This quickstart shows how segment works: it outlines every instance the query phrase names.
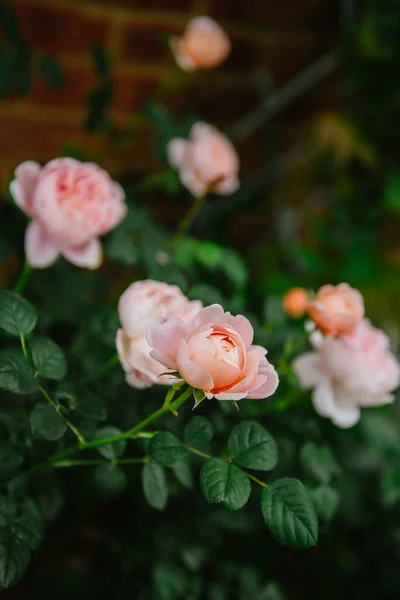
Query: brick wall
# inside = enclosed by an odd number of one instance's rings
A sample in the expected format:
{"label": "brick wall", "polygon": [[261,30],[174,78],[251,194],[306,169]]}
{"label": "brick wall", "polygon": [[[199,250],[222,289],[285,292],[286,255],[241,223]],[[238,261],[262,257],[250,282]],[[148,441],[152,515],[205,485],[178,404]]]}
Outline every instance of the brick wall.
{"label": "brick wall", "polygon": [[[151,136],[147,128],[136,124],[132,141],[122,150],[110,146],[110,141],[102,135],[89,135],[82,129],[87,95],[96,82],[88,51],[93,42],[101,42],[112,58],[112,69],[116,90],[111,109],[111,117],[120,126],[126,125],[154,92],[159,82],[171,76],[175,66],[166,44],[168,34],[180,32],[190,17],[196,14],[209,14],[220,21],[232,38],[233,52],[226,64],[216,71],[190,77],[177,94],[169,94],[167,100],[176,111],[184,112],[187,108],[222,127],[226,127],[255,106],[258,96],[256,72],[269,71],[277,88],[284,84],[334,44],[337,19],[335,12],[336,0],[287,0],[283,2],[268,0],[8,0],[17,15],[22,35],[36,54],[55,54],[60,58],[65,77],[64,87],[56,90],[49,89],[41,78],[35,77],[31,94],[23,99],[0,101],[0,187],[4,187],[17,163],[28,158],[44,162],[58,154],[62,144],[66,142],[79,146],[98,159],[117,176],[128,172],[138,174],[157,168]],[[306,134],[313,115],[335,104],[337,96],[336,80],[330,79],[304,98],[280,120],[282,146],[287,146]],[[245,140],[239,148],[245,168],[251,169],[257,150],[257,142]]]}

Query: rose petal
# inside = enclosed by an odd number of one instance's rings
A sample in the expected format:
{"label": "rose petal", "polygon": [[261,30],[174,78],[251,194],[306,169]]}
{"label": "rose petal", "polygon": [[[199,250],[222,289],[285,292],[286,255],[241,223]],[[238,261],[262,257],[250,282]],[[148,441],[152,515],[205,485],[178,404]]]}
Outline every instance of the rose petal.
{"label": "rose petal", "polygon": [[181,338],[176,356],[176,361],[177,369],[182,378],[191,386],[195,388],[208,391],[214,388],[214,382],[211,376],[204,367],[191,360],[188,347],[185,340]]}
{"label": "rose petal", "polygon": [[46,231],[38,221],[32,221],[28,226],[25,233],[25,253],[28,264],[35,268],[45,268],[51,266],[56,261],[59,256],[59,251],[52,241],[49,237]]}
{"label": "rose petal", "polygon": [[198,327],[212,323],[213,324],[225,323],[226,321],[223,308],[218,304],[214,304],[204,308],[197,314],[192,323],[191,328],[192,330]]}
{"label": "rose petal", "polygon": [[183,51],[183,46],[182,39],[175,36],[173,36],[169,41],[170,48],[172,52],[177,63],[182,70],[189,72],[195,70],[196,65],[192,58],[188,54]]}
{"label": "rose petal", "polygon": [[81,267],[85,267],[92,270],[99,268],[103,260],[102,247],[98,238],[94,238],[87,243],[78,247],[73,247],[63,248],[61,252],[65,259],[76,266]]}
{"label": "rose petal", "polygon": [[328,380],[323,380],[315,389],[313,392],[312,397],[313,404],[316,411],[320,416],[325,417],[331,417],[334,412],[335,408],[335,397],[333,388]]}
{"label": "rose petal", "polygon": [[[279,378],[277,373],[273,366],[269,364],[269,368],[267,374],[258,375],[254,383],[256,386],[258,381],[260,382],[259,386],[249,393],[248,398],[251,399],[263,399],[267,398],[273,394],[276,390],[279,384]],[[261,380],[266,377],[267,379]]]}
{"label": "rose petal", "polygon": [[241,315],[235,316],[229,315],[227,319],[227,323],[237,331],[242,338],[247,348],[251,346],[253,339],[254,335],[254,331],[252,326],[249,320],[245,317]]}
{"label": "rose petal", "polygon": [[240,182],[236,174],[229,176],[219,182],[213,186],[213,190],[216,194],[221,195],[230,195],[234,193],[238,190],[240,186]]}
{"label": "rose petal", "polygon": [[186,168],[184,164],[180,169],[180,173],[179,174],[182,185],[191,192],[193,196],[198,197],[203,196],[207,191],[207,184],[196,176],[196,174],[192,168],[187,167]]}
{"label": "rose petal", "polygon": [[167,149],[167,155],[169,163],[175,168],[179,168],[182,164],[185,153],[187,149],[188,143],[185,139],[181,138],[176,138],[171,140],[168,144]]}
{"label": "rose petal", "polygon": [[35,186],[41,167],[38,162],[30,161],[25,161],[16,168],[15,173],[15,177],[10,184],[10,191],[17,206],[28,216],[33,216],[33,199]]}
{"label": "rose petal", "polygon": [[292,364],[292,367],[299,381],[300,386],[307,389],[318,385],[324,381],[324,376],[321,372],[319,366],[319,355],[315,352],[306,352],[295,359]]}
{"label": "rose petal", "polygon": [[147,330],[147,340],[149,344],[153,349],[150,354],[156,360],[170,369],[177,370],[177,352],[181,340],[187,336],[188,328],[181,319],[172,315],[160,319]]}

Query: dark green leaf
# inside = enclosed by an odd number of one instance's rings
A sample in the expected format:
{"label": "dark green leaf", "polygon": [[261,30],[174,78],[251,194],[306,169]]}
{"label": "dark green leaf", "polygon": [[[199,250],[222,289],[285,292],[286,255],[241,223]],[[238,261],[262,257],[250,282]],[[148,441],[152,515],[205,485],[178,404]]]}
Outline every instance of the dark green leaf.
{"label": "dark green leaf", "polygon": [[21,351],[12,349],[8,350],[0,351],[0,388],[16,394],[30,394],[36,392],[39,388],[38,382],[34,377],[34,372]]}
{"label": "dark green leaf", "polygon": [[116,465],[109,463],[110,464],[99,465],[95,470],[93,474],[95,485],[99,487],[108,497],[113,497],[121,494],[125,487],[126,483],[126,476],[123,470]]}
{"label": "dark green leaf", "polygon": [[199,415],[196,415],[190,419],[185,428],[185,441],[187,445],[191,446],[195,446],[209,443],[214,435],[215,429],[211,422],[204,417]]}
{"label": "dark green leaf", "polygon": [[106,244],[106,252],[111,259],[126,266],[131,266],[137,263],[140,258],[140,248],[133,238],[133,234],[124,227],[119,227],[110,236]]}
{"label": "dark green leaf", "polygon": [[319,483],[327,485],[331,482],[332,477],[340,473],[340,468],[329,449],[325,446],[318,447],[318,446],[311,442],[307,442],[302,448],[300,455],[300,460],[305,471]]}
{"label": "dark green leaf", "polygon": [[11,523],[16,514],[17,508],[13,500],[4,495],[0,495],[0,527],[4,527]]}
{"label": "dark green leaf", "polygon": [[259,470],[271,470],[276,466],[278,459],[278,451],[276,443],[272,437],[262,426],[255,422],[251,421],[243,421],[234,427],[228,439],[228,450],[233,461],[239,466]]}
{"label": "dark green leaf", "polygon": [[0,479],[11,479],[18,471],[22,464],[23,460],[22,456],[17,452],[14,449],[10,442],[3,441],[5,442],[0,442]]}
{"label": "dark green leaf", "polygon": [[193,388],[193,396],[195,401],[194,408],[197,408],[201,402],[205,399],[205,395],[203,391],[199,389]]}
{"label": "dark green leaf", "polygon": [[178,438],[170,432],[166,431],[164,432],[160,432],[150,440],[148,448],[148,454],[158,462],[165,466],[171,466],[183,458],[186,454],[186,450],[182,445]]}
{"label": "dark green leaf", "polygon": [[225,305],[225,300],[221,292],[215,288],[207,284],[203,283],[195,283],[190,289],[188,293],[189,298],[193,300],[197,299],[202,301],[205,305],[218,304]]}
{"label": "dark green leaf", "polygon": [[15,520],[14,529],[15,534],[18,539],[27,543],[31,550],[37,549],[42,542],[44,530],[44,524],[43,517],[36,503],[32,500],[25,500],[21,507],[21,515]]}
{"label": "dark green leaf", "polygon": [[247,476],[240,468],[221,459],[217,458],[212,458],[207,461],[202,468],[200,474],[200,485],[204,496],[209,503],[221,504],[227,509],[231,511],[236,511],[243,507],[247,502],[251,492],[251,487],[250,482]]}
{"label": "dark green leaf", "polygon": [[221,269],[237,290],[243,289],[247,285],[248,277],[248,273],[247,266],[242,256],[232,249],[224,248],[221,263]]}
{"label": "dark green leaf", "polygon": [[37,320],[37,314],[35,308],[21,296],[13,292],[5,290],[0,290],[0,327],[8,333],[17,336],[29,334],[35,327]]}
{"label": "dark green leaf", "polygon": [[29,563],[30,557],[30,550],[28,545],[25,541],[16,539],[14,536],[9,541],[0,544],[0,589],[3,590],[8,588],[19,581],[25,572]]}
{"label": "dark green leaf", "polygon": [[77,401],[77,412],[84,417],[91,420],[101,422],[106,421],[107,417],[107,406],[105,400],[97,394],[89,390],[85,390],[80,392],[76,399]]}
{"label": "dark green leaf", "polygon": [[177,462],[172,466],[172,470],[177,479],[181,484],[183,486],[189,489],[193,489],[193,476],[191,466],[186,457]]}
{"label": "dark green leaf", "polygon": [[[107,459],[112,460],[121,456],[122,456],[125,451],[126,445],[126,440],[120,440],[120,441],[103,445],[96,448],[99,453]],[[118,436],[122,434],[121,430],[113,426],[105,426],[98,430],[97,431],[95,437],[96,440]]]}
{"label": "dark green leaf", "polygon": [[33,435],[51,441],[57,441],[66,433],[67,426],[64,420],[56,411],[53,407],[45,403],[37,403],[30,416],[30,423]]}
{"label": "dark green leaf", "polygon": [[155,461],[151,461],[142,467],[142,483],[144,495],[149,504],[154,508],[158,510],[164,510],[168,499],[168,489],[166,473],[163,467]]}
{"label": "dark green leaf", "polygon": [[202,264],[208,267],[215,267],[219,265],[221,261],[223,254],[223,248],[219,245],[213,242],[209,241],[205,241],[203,242],[199,242],[196,251],[196,259]]}
{"label": "dark green leaf", "polygon": [[66,360],[63,351],[52,341],[45,338],[39,338],[34,340],[32,347],[32,358],[37,374],[41,377],[56,380],[60,380],[65,377],[67,368]]}
{"label": "dark green leaf", "polygon": [[327,523],[331,521],[335,515],[339,507],[340,501],[340,493],[335,489],[329,486],[323,485],[318,487],[310,492],[319,518],[323,521]]}
{"label": "dark green leaf", "polygon": [[390,467],[386,467],[380,474],[381,496],[382,500],[382,504],[387,507],[391,507],[398,503],[400,499],[400,468],[397,466]]}
{"label": "dark green leaf", "polygon": [[287,478],[275,481],[272,485],[265,487],[262,494],[261,505],[263,516],[271,535],[281,544],[295,548],[308,548],[316,545],[318,537],[318,522],[316,512],[312,501],[306,489],[299,480]]}
{"label": "dark green leaf", "polygon": [[98,75],[102,78],[106,78],[109,74],[110,68],[110,59],[104,48],[98,43],[93,43],[91,47],[90,52],[93,64],[96,70]]}

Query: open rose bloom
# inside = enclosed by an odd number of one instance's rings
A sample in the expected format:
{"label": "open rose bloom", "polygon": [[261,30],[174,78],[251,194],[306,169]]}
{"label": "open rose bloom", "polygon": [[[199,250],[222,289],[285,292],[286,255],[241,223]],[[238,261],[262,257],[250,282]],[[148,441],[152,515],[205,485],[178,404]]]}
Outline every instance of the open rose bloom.
{"label": "open rose bloom", "polygon": [[361,322],[364,317],[364,302],[361,293],[357,290],[351,287],[346,283],[342,283],[336,286],[326,285],[320,288],[316,295],[315,299],[308,304],[308,314],[317,327],[325,334],[340,335],[347,333]]}
{"label": "open rose bloom", "polygon": [[400,366],[396,358],[389,350],[389,339],[382,331],[372,326],[369,321],[365,320],[340,338],[326,337],[322,339],[316,351],[303,354],[293,361],[293,367],[302,387],[313,389],[312,399],[315,409],[321,416],[330,418],[337,427],[346,428],[353,426],[360,419],[360,407],[372,407],[392,403],[394,399],[392,392],[399,386]]}
{"label": "open rose bloom", "polygon": [[202,69],[211,69],[220,65],[228,57],[231,47],[229,38],[222,28],[212,19],[208,17],[196,17],[189,22],[182,37],[172,37],[170,41],[170,46],[172,51],[179,66],[186,71],[192,71]]}
{"label": "open rose bloom", "polygon": [[16,203],[32,221],[26,230],[25,241],[26,260],[32,267],[45,268],[54,263],[60,255],[76,266],[97,269],[102,261],[102,250],[99,237],[109,232],[124,219],[126,212],[124,193],[120,185],[112,180],[106,171],[92,163],[83,163],[71,158],[58,158],[41,167],[38,163],[29,161],[23,163],[16,168],[14,180],[10,183],[10,190]]}
{"label": "open rose bloom", "polygon": [[249,321],[243,316],[233,316],[219,305],[215,304],[201,310],[189,325],[176,316],[169,316],[161,319],[148,330],[147,339],[152,349],[151,356],[167,368],[178,372],[181,378],[194,388],[202,390],[208,399],[215,398],[219,400],[263,399],[273,394],[278,387],[278,376],[274,368],[266,358],[267,351],[262,347],[253,345],[253,329]]}
{"label": "open rose bloom", "polygon": [[129,385],[138,388],[144,388],[156,384],[174,384],[174,379],[167,376],[159,376],[166,371],[166,367],[150,356],[151,348],[146,339],[147,329],[159,319],[168,315],[178,315],[184,323],[190,323],[203,306],[200,301],[189,301],[177,286],[151,280],[137,281],[129,286],[120,298],[118,308],[119,316],[122,328],[118,330],[116,342],[120,361],[126,373],[126,379]]}
{"label": "open rose bloom", "polygon": [[191,128],[189,140],[178,138],[171,140],[168,146],[168,158],[171,165],[178,170],[182,184],[196,197],[202,196],[210,192],[221,195],[229,195],[236,191],[239,187],[238,173],[239,169],[239,159],[233,146],[227,138],[214,127],[202,122],[198,122]]}

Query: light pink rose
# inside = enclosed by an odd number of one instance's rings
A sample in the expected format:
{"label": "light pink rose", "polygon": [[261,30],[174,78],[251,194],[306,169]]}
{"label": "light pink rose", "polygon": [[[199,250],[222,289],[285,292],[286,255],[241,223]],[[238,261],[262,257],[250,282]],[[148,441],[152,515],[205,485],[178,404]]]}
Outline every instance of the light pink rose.
{"label": "light pink rose", "polygon": [[107,233],[122,221],[126,214],[126,207],[123,190],[120,185],[112,180],[106,171],[92,163],[83,163],[71,158],[58,158],[41,167],[38,163],[30,161],[20,164],[15,171],[15,178],[10,185],[10,190],[16,203],[32,221],[26,230],[25,241],[26,260],[32,267],[45,268],[54,263],[60,255],[75,265],[92,269],[98,268],[102,261],[102,249],[98,237]]}
{"label": "light pink rose", "polygon": [[194,196],[198,197],[210,192],[221,195],[229,195],[236,191],[239,186],[238,172],[239,168],[239,159],[233,146],[227,138],[214,127],[202,122],[198,122],[191,128],[189,141],[178,137],[170,141],[167,149],[169,162],[179,171],[181,182]]}
{"label": "light pink rose", "polygon": [[400,366],[395,356],[389,349],[389,339],[382,331],[372,326],[369,321],[364,320],[348,334],[339,338],[325,337],[316,351],[303,354],[293,362],[293,367],[302,388],[313,388],[312,398],[315,409],[321,416],[330,418],[335,425],[342,428],[352,427],[360,418],[360,407],[372,407],[391,403],[395,400],[391,393],[398,387],[400,380]]}
{"label": "light pink rose", "polygon": [[120,298],[118,308],[122,328],[118,330],[116,343],[120,361],[126,373],[126,380],[132,387],[143,388],[148,387],[154,384],[171,384],[175,381],[170,377],[166,376],[158,377],[166,371],[165,367],[150,356],[151,348],[146,339],[146,330],[159,319],[168,315],[177,315],[186,323],[190,323],[203,306],[201,301],[189,301],[177,286],[151,280],[137,281],[129,286]]}
{"label": "light pink rose", "polygon": [[352,288],[346,283],[342,283],[336,286],[326,285],[320,288],[314,300],[308,304],[308,311],[309,315],[319,329],[327,334],[338,335],[342,335],[346,333],[361,322],[364,317],[364,302],[361,293],[357,290]]}
{"label": "light pink rose", "polygon": [[266,350],[259,346],[252,345],[253,337],[253,329],[249,321],[243,316],[233,316],[219,305],[215,304],[200,311],[189,326],[176,316],[169,316],[161,319],[147,331],[147,339],[152,349],[151,356],[170,369],[178,371],[183,380],[194,388],[201,389],[209,400],[213,397],[219,400],[262,399],[266,398],[274,393],[278,385],[278,376],[274,368],[266,359]]}
{"label": "light pink rose", "polygon": [[231,47],[229,39],[227,35],[221,27],[212,19],[208,17],[196,17],[189,22],[182,37],[172,37],[170,41],[170,46],[172,51],[179,66],[186,71],[192,71],[200,69],[210,69],[219,66],[226,59],[230,52]]}

